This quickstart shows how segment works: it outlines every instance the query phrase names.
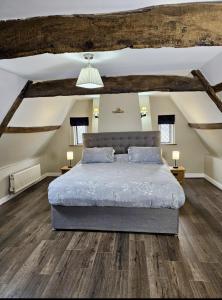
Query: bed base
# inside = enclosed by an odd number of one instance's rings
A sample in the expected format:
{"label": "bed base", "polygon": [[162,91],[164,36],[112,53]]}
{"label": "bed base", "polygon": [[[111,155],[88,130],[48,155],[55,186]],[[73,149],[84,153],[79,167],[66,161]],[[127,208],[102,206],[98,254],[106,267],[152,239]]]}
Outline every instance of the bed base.
{"label": "bed base", "polygon": [[53,229],[60,230],[80,230],[105,231],[128,232],[154,233],[169,234],[178,234],[178,225],[179,209],[173,209],[161,208],[157,209],[151,208],[106,207],[96,207],[66,206],[52,205],[51,208]]}

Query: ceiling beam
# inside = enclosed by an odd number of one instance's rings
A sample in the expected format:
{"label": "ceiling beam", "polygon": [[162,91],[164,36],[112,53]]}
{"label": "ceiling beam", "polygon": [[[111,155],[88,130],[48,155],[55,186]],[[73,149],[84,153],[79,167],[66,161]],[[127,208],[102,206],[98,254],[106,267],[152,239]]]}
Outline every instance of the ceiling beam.
{"label": "ceiling beam", "polygon": [[220,83],[219,83],[213,87],[215,92],[217,93],[222,91],[222,82]]}
{"label": "ceiling beam", "polygon": [[200,70],[193,70],[191,72],[194,77],[198,78],[201,83],[203,86],[205,90],[208,95],[218,108],[222,113],[222,102],[218,96],[216,94],[213,87],[210,84],[201,72]]}
{"label": "ceiling beam", "polygon": [[27,81],[27,82],[17,97],[6,115],[3,120],[1,124],[0,125],[0,137],[1,137],[7,127],[7,126],[11,120],[17,110],[24,98],[26,91],[32,83],[32,81]]}
{"label": "ceiling beam", "polygon": [[58,125],[55,125],[57,126],[50,126],[32,127],[8,127],[4,129],[4,133],[8,133],[6,134],[13,133],[31,133],[46,132],[53,131],[58,129],[62,126]]}
{"label": "ceiling beam", "polygon": [[102,77],[104,84],[104,88],[88,89],[76,87],[76,79],[66,79],[60,80],[46,81],[34,83],[30,85],[25,94],[26,98],[59,96],[82,95],[109,94],[128,93],[133,93],[151,91],[168,91],[173,92],[196,91],[203,91],[205,90],[201,84],[198,79],[182,76],[178,76],[150,75],[131,75],[133,76],[111,77]]}
{"label": "ceiling beam", "polygon": [[133,11],[122,12],[109,14],[57,16],[36,17],[27,19],[0,21],[0,40],[5,42],[0,44],[0,59],[14,58],[45,53],[55,53],[116,50],[126,48],[149,48],[172,47],[180,48],[198,46],[222,46],[222,3],[218,2],[205,2],[201,3],[193,3],[155,6]]}
{"label": "ceiling beam", "polygon": [[189,127],[197,129],[222,129],[222,123],[188,123]]}

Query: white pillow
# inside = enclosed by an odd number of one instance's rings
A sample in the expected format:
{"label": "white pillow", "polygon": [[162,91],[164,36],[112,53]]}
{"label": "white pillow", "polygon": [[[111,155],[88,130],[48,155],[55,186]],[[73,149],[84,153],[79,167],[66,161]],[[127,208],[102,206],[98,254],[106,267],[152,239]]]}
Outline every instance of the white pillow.
{"label": "white pillow", "polygon": [[84,164],[85,163],[110,163],[114,161],[114,149],[111,147],[107,147],[99,148],[95,147],[93,148],[85,148],[83,149],[82,158],[81,162]]}
{"label": "white pillow", "polygon": [[128,148],[128,152],[129,160],[130,162],[145,163],[159,164],[163,164],[160,147],[135,147],[133,146]]}

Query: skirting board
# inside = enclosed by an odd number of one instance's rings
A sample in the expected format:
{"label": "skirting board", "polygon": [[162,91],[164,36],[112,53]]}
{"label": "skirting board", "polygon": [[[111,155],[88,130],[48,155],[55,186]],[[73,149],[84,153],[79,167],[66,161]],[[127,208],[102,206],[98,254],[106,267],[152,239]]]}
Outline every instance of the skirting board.
{"label": "skirting board", "polygon": [[205,174],[203,173],[185,173],[185,178],[205,178]]}
{"label": "skirting board", "polygon": [[221,190],[222,190],[222,183],[219,182],[215,180],[209,176],[205,174],[205,179],[214,185]]}
{"label": "skirting board", "polygon": [[50,173],[46,173],[41,176],[38,180],[31,184],[26,188],[17,193],[13,194],[9,194],[1,198],[0,199],[0,205],[1,205],[12,199],[20,194],[25,190],[30,187],[41,181],[47,177],[56,177],[60,175],[60,173],[52,173],[48,172]]}

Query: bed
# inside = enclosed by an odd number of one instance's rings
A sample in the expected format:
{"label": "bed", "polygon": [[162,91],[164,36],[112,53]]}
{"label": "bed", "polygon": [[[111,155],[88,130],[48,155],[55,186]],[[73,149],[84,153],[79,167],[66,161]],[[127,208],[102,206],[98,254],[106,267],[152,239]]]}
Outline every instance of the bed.
{"label": "bed", "polygon": [[101,163],[85,164],[79,163],[67,173],[59,177],[50,183],[48,191],[49,201],[51,205],[52,221],[53,229],[91,230],[110,231],[140,232],[174,234],[178,234],[178,228],[179,208],[184,204],[185,198],[184,193],[182,188],[174,177],[166,164],[151,164],[129,163],[127,157],[128,146],[144,146],[155,147],[160,145],[160,135],[159,131],[148,131],[146,132],[124,132],[94,133],[84,134],[83,139],[84,147],[90,148],[97,147],[113,147],[115,151],[115,161],[112,163]]}

